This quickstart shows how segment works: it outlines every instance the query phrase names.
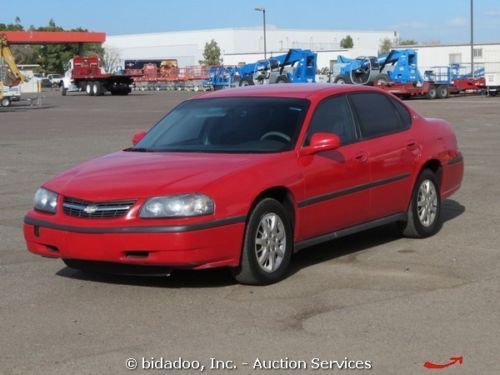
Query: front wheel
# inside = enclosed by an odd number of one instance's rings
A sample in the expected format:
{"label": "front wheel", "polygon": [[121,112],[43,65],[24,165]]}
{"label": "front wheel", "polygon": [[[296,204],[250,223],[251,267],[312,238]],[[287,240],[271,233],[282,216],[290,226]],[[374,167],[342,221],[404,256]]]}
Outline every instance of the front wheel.
{"label": "front wheel", "polygon": [[449,91],[448,86],[444,85],[439,85],[437,89],[437,97],[440,99],[445,99],[449,97]]}
{"label": "front wheel", "polygon": [[287,76],[284,75],[279,77],[278,78],[276,82],[277,84],[282,83],[288,83],[290,82]]}
{"label": "front wheel", "polygon": [[436,87],[432,86],[431,86],[426,94],[427,99],[431,99],[432,100],[437,98],[437,91]]}
{"label": "front wheel", "polygon": [[240,267],[233,272],[236,280],[243,284],[258,285],[264,285],[273,283],[282,279],[285,275],[291,259],[293,248],[293,242],[292,227],[288,216],[284,208],[276,199],[266,198],[259,202],[252,211],[250,215],[245,234]]}
{"label": "front wheel", "polygon": [[250,86],[254,85],[254,82],[252,78],[248,77],[245,77],[241,79],[239,85],[241,87],[246,86]]}
{"label": "front wheel", "polygon": [[350,84],[351,82],[350,78],[346,77],[348,76],[341,75],[339,75],[335,78],[334,83],[339,84]]}
{"label": "front wheel", "polygon": [[431,236],[438,232],[440,228],[441,200],[438,180],[435,174],[430,169],[425,169],[419,176],[415,185],[411,201],[408,212],[407,222],[403,225],[402,232],[404,236],[415,238],[423,238]]}

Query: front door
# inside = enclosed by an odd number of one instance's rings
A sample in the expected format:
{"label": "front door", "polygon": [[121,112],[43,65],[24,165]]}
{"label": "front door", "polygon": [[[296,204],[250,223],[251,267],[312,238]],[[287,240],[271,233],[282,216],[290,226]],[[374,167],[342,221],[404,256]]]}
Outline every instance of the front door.
{"label": "front door", "polygon": [[305,199],[298,203],[300,212],[300,224],[301,232],[297,234],[297,240],[304,240],[325,234],[363,222],[368,218],[370,173],[367,152],[361,146],[355,125],[353,114],[346,95],[332,96],[324,100],[317,106],[312,118],[304,146],[307,146],[312,134],[320,132],[329,132],[337,134],[341,140],[342,144],[338,149],[301,157],[299,162],[303,171],[305,185]]}

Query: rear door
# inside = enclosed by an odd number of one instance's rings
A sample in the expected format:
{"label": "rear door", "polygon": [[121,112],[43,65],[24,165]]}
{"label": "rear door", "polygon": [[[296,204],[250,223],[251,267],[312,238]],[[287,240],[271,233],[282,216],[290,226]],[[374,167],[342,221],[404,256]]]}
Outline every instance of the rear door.
{"label": "rear door", "polygon": [[368,217],[369,194],[367,186],[370,180],[367,154],[359,144],[359,135],[355,125],[354,117],[346,95],[328,97],[318,104],[313,115],[307,134],[304,146],[307,146],[312,135],[321,132],[328,132],[336,134],[340,137],[342,144],[338,149],[300,157],[300,162],[305,181],[305,199],[299,203],[301,223],[298,227],[301,231],[298,235],[299,239],[307,239],[357,224],[364,221]]}
{"label": "rear door", "polygon": [[368,161],[370,168],[371,179],[370,196],[370,218],[374,219],[390,215],[395,213],[406,212],[412,191],[411,176],[416,167],[416,160],[421,150],[421,146],[412,129],[410,112],[396,99],[386,94],[373,92],[361,92],[349,95],[352,107],[357,117],[363,145],[368,154]]}

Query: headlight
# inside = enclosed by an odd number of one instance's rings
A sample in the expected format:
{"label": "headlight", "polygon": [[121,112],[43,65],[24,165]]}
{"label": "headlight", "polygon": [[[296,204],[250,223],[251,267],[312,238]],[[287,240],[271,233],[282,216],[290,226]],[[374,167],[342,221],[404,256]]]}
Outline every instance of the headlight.
{"label": "headlight", "polygon": [[145,218],[178,217],[183,217],[198,216],[212,214],[214,211],[214,203],[212,199],[205,195],[201,194],[181,194],[183,195],[178,195],[155,197],[148,199],[141,209],[140,217]]}
{"label": "headlight", "polygon": [[43,188],[39,188],[36,192],[34,198],[34,208],[38,210],[53,213],[57,212],[56,211],[58,194]]}

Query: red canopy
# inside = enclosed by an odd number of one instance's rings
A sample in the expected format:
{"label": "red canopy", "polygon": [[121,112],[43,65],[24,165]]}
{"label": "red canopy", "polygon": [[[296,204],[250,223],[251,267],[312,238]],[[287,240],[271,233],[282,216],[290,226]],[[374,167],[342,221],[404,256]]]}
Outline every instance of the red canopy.
{"label": "red canopy", "polygon": [[83,32],[65,31],[57,32],[35,31],[0,31],[0,35],[4,35],[10,45],[19,44],[55,44],[78,43],[103,43],[106,39],[106,34],[102,32]]}

